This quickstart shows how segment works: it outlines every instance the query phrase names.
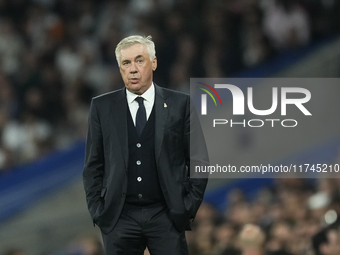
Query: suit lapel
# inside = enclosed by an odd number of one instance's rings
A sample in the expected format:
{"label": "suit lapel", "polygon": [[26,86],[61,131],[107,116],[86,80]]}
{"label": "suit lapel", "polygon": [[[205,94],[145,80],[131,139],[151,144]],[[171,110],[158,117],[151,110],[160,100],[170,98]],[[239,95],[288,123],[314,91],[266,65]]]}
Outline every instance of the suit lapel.
{"label": "suit lapel", "polygon": [[128,165],[128,142],[127,119],[129,112],[126,100],[125,88],[123,88],[119,93],[111,106],[111,111],[112,119],[117,131],[117,134],[119,138],[121,146],[125,164],[126,168]]}
{"label": "suit lapel", "polygon": [[163,89],[155,84],[155,152],[156,162],[158,166],[158,164],[159,158],[165,130],[165,126],[168,115],[168,103],[166,102],[166,98],[163,92]]}

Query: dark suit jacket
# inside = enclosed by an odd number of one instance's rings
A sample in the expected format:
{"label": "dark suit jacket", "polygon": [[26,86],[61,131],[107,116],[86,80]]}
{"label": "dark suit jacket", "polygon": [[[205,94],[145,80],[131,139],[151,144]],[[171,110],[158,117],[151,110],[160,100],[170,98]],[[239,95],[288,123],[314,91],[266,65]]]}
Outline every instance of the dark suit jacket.
{"label": "dark suit jacket", "polygon": [[[203,136],[196,113],[190,105],[190,97],[182,93],[162,88],[155,84],[155,101],[154,105],[155,115],[155,155],[159,181],[171,217],[176,227],[180,230],[188,229],[190,219],[193,219],[202,201],[207,182],[207,178],[188,178],[188,169],[194,165],[208,165],[208,158]],[[85,164],[83,172],[83,179],[88,208],[93,220],[101,229],[103,233],[107,234],[113,229],[119,217],[123,207],[127,190],[128,148],[127,117],[130,113],[127,105],[125,88],[93,98],[90,107],[88,132],[85,156]],[[196,146],[190,156],[190,136],[203,142],[204,146]]]}

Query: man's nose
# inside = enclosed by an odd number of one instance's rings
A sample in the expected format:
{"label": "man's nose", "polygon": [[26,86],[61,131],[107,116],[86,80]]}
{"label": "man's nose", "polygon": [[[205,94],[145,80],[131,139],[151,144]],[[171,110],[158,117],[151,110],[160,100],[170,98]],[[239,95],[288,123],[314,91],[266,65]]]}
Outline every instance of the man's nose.
{"label": "man's nose", "polygon": [[130,73],[136,73],[137,72],[137,68],[135,63],[132,62],[130,66]]}

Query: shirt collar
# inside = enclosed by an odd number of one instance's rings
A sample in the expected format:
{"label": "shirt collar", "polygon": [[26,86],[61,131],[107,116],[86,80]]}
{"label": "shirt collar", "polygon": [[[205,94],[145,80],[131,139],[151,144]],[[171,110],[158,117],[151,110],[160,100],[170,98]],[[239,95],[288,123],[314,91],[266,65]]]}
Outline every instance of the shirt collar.
{"label": "shirt collar", "polygon": [[[144,100],[145,100],[151,103],[155,102],[154,101],[155,95],[155,88],[153,82],[152,82],[151,86],[140,96],[144,98]],[[128,104],[130,105],[139,95],[133,93],[126,89],[126,95]]]}

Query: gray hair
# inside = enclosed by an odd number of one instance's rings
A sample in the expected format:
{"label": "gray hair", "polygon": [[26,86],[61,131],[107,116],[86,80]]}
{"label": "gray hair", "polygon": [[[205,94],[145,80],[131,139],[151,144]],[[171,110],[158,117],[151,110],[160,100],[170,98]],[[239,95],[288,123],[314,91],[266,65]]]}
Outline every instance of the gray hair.
{"label": "gray hair", "polygon": [[146,37],[138,35],[134,35],[125,38],[120,41],[116,47],[115,51],[116,59],[118,63],[118,66],[120,66],[119,59],[120,61],[121,54],[121,50],[128,47],[132,46],[139,43],[140,44],[145,45],[147,50],[149,54],[150,59],[152,62],[156,54],[154,41],[153,43],[152,38],[150,35]]}

